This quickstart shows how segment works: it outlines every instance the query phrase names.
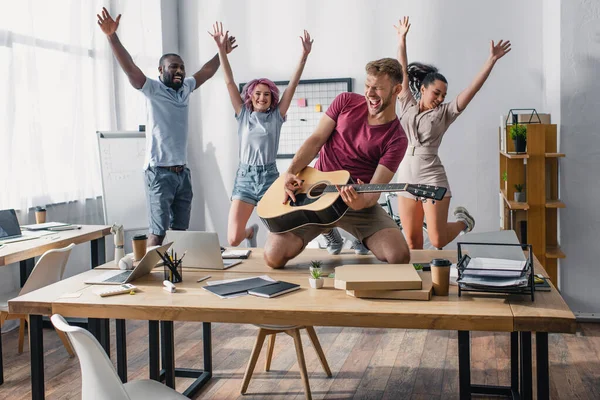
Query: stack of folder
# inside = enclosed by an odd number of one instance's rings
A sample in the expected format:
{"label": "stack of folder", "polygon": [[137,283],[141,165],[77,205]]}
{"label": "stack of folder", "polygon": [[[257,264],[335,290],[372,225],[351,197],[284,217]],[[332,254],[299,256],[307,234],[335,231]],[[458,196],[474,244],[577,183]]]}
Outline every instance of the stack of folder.
{"label": "stack of folder", "polygon": [[359,298],[368,298],[414,300],[431,300],[432,291],[431,272],[417,272],[412,264],[362,264],[360,265],[346,265],[335,268],[335,288],[345,290],[348,295]]}

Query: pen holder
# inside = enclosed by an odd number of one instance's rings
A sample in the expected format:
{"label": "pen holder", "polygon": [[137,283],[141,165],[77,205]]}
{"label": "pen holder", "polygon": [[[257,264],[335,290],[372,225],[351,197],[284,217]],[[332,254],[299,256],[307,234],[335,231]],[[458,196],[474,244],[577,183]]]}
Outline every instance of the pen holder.
{"label": "pen holder", "polygon": [[178,283],[182,281],[182,264],[181,260],[179,260],[174,262],[172,261],[164,263],[164,280],[167,280],[173,283]]}

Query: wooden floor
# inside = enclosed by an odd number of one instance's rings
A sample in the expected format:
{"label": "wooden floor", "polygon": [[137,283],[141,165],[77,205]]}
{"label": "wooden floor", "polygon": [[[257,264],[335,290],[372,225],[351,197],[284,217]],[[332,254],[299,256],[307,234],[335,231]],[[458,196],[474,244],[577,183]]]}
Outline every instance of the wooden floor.
{"label": "wooden floor", "polygon": [[[313,398],[340,399],[458,399],[457,332],[440,331],[343,328],[320,327],[317,332],[333,374],[332,378],[326,378],[305,331],[302,335]],[[600,399],[600,324],[578,324],[578,333],[574,335],[549,335],[551,399]],[[258,329],[250,325],[213,324],[213,378],[196,398],[201,399],[223,399],[240,398],[239,388]],[[277,339],[270,373],[264,372],[264,347],[245,399],[304,399],[292,338],[282,334]],[[472,344],[472,383],[509,385],[509,334],[474,333]],[[80,399],[80,369],[76,358],[70,359],[53,330],[44,330],[47,399]],[[4,348],[5,382],[0,388],[0,399],[30,399],[29,352],[17,356],[17,330],[2,336]],[[177,367],[201,368],[202,356],[201,323],[175,323]],[[129,380],[147,378],[147,322],[129,321],[127,328]],[[180,390],[188,385],[190,380],[177,378],[177,386]],[[113,361],[115,357],[113,325],[112,352]]]}

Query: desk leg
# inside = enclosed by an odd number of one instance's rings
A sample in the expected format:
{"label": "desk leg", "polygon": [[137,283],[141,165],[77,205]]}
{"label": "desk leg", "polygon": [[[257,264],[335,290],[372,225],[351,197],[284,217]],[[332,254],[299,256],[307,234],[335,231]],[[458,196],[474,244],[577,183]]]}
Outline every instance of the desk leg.
{"label": "desk leg", "polygon": [[172,321],[161,321],[161,340],[163,352],[163,366],[165,373],[165,384],[169,387],[175,389],[175,368],[174,345],[174,327]]}
{"label": "desk leg", "polygon": [[470,331],[458,331],[459,371],[459,398],[462,400],[471,399],[471,390],[470,367]]}
{"label": "desk leg", "polygon": [[204,371],[209,373],[209,377],[213,376],[212,375],[212,352],[211,329],[211,323],[203,322],[203,345],[204,367]]}
{"label": "desk leg", "polygon": [[24,285],[35,265],[35,259],[33,258],[32,258],[20,261],[20,286],[23,287]]}
{"label": "desk leg", "polygon": [[537,396],[538,400],[545,400],[549,399],[549,370],[548,347],[548,332],[536,332],[536,358],[537,380]]}
{"label": "desk leg", "polygon": [[532,355],[531,336],[531,332],[520,332],[521,367],[520,371],[521,375],[521,398],[524,400],[532,400]]}
{"label": "desk leg", "polygon": [[159,381],[160,373],[160,363],[159,356],[160,358],[159,341],[159,321],[149,321],[149,345],[148,343],[149,351],[149,378],[153,380]]}
{"label": "desk leg", "polygon": [[519,341],[518,332],[511,332],[510,337],[511,366],[511,390],[514,398],[519,392]]}
{"label": "desk leg", "polygon": [[4,382],[3,367],[2,341],[1,335],[1,333],[0,336],[0,384],[1,386]]}
{"label": "desk leg", "polygon": [[92,269],[106,262],[105,257],[106,259],[105,252],[105,237],[100,237],[102,238],[96,239],[91,241],[91,265]]}
{"label": "desk leg", "polygon": [[110,338],[109,321],[108,319],[88,318],[88,329],[100,344],[109,358],[110,358]]}
{"label": "desk leg", "polygon": [[117,368],[118,374],[122,382],[125,383],[127,382],[127,358],[126,335],[126,323],[124,319],[116,319],[116,344],[117,364]]}
{"label": "desk leg", "polygon": [[44,361],[43,338],[43,323],[41,315],[30,315],[29,321],[30,335],[30,351],[31,373],[32,395],[32,400],[39,400],[44,399],[45,395],[44,380]]}

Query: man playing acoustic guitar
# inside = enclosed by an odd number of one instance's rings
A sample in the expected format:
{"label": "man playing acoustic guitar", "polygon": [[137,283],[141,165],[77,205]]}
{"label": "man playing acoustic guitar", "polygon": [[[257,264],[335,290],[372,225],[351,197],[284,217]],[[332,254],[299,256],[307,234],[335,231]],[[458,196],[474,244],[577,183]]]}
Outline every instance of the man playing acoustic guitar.
{"label": "man playing acoustic guitar", "polygon": [[[303,181],[296,176],[319,154],[315,168],[324,172],[346,170],[357,184],[370,183],[386,184],[390,182],[404,155],[408,141],[395,112],[395,101],[402,88],[402,69],[398,61],[390,58],[369,62],[366,66],[365,94],[343,93],[337,96],[320,121],[315,131],[300,147],[284,177],[285,190],[281,198],[285,204],[289,198],[296,202],[294,192],[302,187]],[[378,203],[379,193],[359,193],[350,186],[342,186],[338,188],[342,199],[350,207],[345,215],[334,224],[327,226],[308,225],[280,234],[269,233],[265,246],[264,259],[271,268],[281,268],[291,259],[297,256],[312,239],[336,226],[342,228],[363,242],[379,260],[390,263],[409,263],[410,255],[405,239],[395,223]]]}

